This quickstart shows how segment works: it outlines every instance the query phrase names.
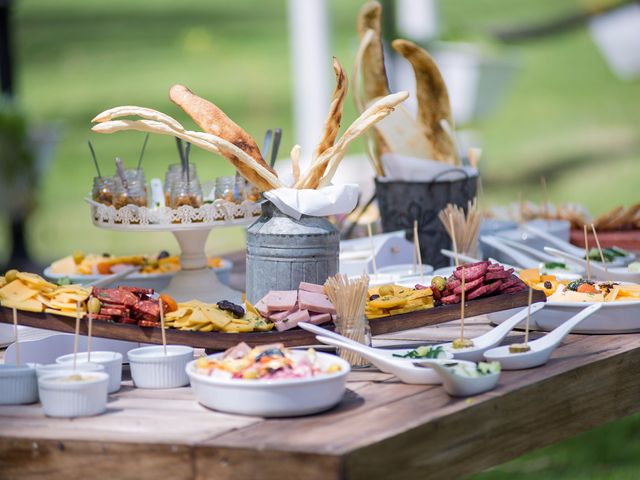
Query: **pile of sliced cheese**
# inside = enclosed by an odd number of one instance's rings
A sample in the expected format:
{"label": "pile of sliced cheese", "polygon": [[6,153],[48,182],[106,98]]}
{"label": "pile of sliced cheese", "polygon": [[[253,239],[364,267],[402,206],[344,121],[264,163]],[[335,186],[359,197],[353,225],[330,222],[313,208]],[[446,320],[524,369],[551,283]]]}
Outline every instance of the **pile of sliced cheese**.
{"label": "pile of sliced cheese", "polygon": [[178,329],[204,332],[219,331],[231,333],[262,331],[269,331],[274,327],[273,323],[264,320],[251,304],[246,304],[245,315],[241,318],[236,318],[228,311],[222,310],[215,304],[209,304],[196,300],[179,303],[176,311],[165,314],[165,326]]}
{"label": "pile of sliced cheese", "polygon": [[81,302],[81,313],[86,311],[84,303],[89,296],[90,290],[77,285],[58,286],[47,281],[39,275],[25,272],[16,272],[14,281],[7,282],[6,277],[0,277],[0,305],[5,307],[34,312],[44,312],[72,317],[76,316],[77,303]]}

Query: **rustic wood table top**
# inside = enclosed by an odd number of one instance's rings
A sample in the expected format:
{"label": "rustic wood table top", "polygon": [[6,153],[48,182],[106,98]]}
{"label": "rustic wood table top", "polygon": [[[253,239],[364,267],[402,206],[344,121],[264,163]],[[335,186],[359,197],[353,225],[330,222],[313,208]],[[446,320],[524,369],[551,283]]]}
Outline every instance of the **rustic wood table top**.
{"label": "rustic wood table top", "polygon": [[[285,479],[460,478],[609,421],[640,410],[640,334],[598,336],[570,335],[545,366],[535,369],[503,373],[496,390],[467,399],[450,398],[440,386],[404,385],[391,375],[373,371],[351,372],[346,396],[336,408],[321,414],[302,418],[268,419],[230,415],[208,410],[196,402],[190,388],[163,390],[134,389],[130,381],[125,381],[120,392],[110,396],[107,414],[74,420],[45,418],[40,405],[0,406],[0,478],[84,478],[186,479],[197,478],[244,479],[252,478]],[[425,341],[451,340],[459,333],[457,321],[445,324],[390,334],[376,340],[378,345]],[[466,322],[466,334],[472,338],[490,328],[487,318],[477,317]],[[523,334],[513,331],[507,341],[520,341]]]}

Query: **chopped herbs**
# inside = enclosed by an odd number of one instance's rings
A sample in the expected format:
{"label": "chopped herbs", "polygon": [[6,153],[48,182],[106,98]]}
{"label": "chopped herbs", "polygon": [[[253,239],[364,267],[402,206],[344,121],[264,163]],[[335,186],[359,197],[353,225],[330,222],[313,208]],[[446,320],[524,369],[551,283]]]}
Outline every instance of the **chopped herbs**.
{"label": "chopped herbs", "polygon": [[430,347],[432,346],[421,346],[411,351],[410,351],[403,355],[397,354],[393,354],[394,357],[414,359],[431,359],[444,358],[446,355],[444,350],[442,346]]}

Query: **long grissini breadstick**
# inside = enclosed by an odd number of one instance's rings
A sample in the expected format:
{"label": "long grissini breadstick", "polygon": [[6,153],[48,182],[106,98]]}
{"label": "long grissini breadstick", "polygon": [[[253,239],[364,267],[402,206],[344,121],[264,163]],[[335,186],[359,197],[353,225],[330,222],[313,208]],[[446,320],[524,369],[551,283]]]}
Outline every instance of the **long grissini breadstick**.
{"label": "long grissini breadstick", "polygon": [[409,94],[405,90],[397,93],[389,95],[377,101],[358,117],[347,129],[335,145],[323,153],[313,164],[302,179],[296,184],[296,188],[317,188],[329,184],[347,150],[350,143],[369,129],[376,123],[390,114],[396,106],[408,98]]}
{"label": "long grissini breadstick", "polygon": [[339,132],[342,118],[344,102],[346,98],[348,87],[348,82],[343,69],[336,57],[333,57],[333,66],[336,78],[336,86],[334,90],[331,104],[325,122],[321,139],[312,157],[316,158],[329,148],[334,145],[336,139]]}
{"label": "long grissini breadstick", "polygon": [[285,186],[273,173],[256,163],[254,159],[233,144],[213,135],[201,132],[185,131],[180,131],[173,129],[169,125],[151,120],[114,120],[108,122],[100,123],[93,126],[92,130],[98,133],[113,133],[118,131],[133,130],[155,133],[177,137],[190,142],[198,147],[225,157],[232,155],[241,163],[251,168],[255,174],[246,179],[259,188],[266,190],[283,187]]}
{"label": "long grissini breadstick", "polygon": [[138,116],[144,119],[156,121],[167,125],[179,131],[185,131],[185,128],[176,120],[170,116],[158,111],[149,108],[136,106],[120,106],[112,108],[101,113],[92,119],[91,123],[100,123],[116,119],[127,116]]}
{"label": "long grissini breadstick", "polygon": [[298,182],[300,178],[300,166],[299,161],[301,154],[301,145],[294,145],[290,153],[291,160],[292,164],[292,174],[294,183]]}
{"label": "long grissini breadstick", "polygon": [[363,96],[360,79],[364,54],[374,37],[375,33],[374,29],[368,29],[362,37],[355,57],[354,66],[352,73],[353,91],[353,96],[356,109],[359,115],[364,111],[366,101],[361,97]]}

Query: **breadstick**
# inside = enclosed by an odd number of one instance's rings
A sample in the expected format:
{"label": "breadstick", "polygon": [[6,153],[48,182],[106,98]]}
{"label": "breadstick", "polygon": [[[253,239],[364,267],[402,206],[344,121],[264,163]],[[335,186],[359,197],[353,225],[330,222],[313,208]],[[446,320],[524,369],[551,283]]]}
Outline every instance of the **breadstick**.
{"label": "breadstick", "polygon": [[101,113],[92,119],[91,123],[103,122],[120,118],[126,116],[136,116],[166,124],[179,131],[184,131],[185,129],[180,123],[170,116],[158,111],[144,107],[134,106],[120,106],[112,108]]}
{"label": "breadstick", "polygon": [[343,107],[347,92],[348,84],[347,79],[341,66],[337,59],[333,56],[333,66],[336,77],[336,85],[327,118],[326,118],[322,137],[314,153],[314,158],[316,158],[333,145],[340,129],[340,125],[343,111]]}
{"label": "breadstick", "polygon": [[290,154],[292,165],[292,173],[295,184],[300,178],[300,168],[299,161],[301,153],[301,145],[295,145],[292,149]]}
{"label": "breadstick", "polygon": [[381,21],[382,7],[380,3],[376,1],[368,1],[360,10],[357,23],[358,33],[361,40],[369,29],[375,31],[372,40],[366,49],[363,56],[363,66],[362,71],[365,94],[365,100],[369,101],[389,94],[388,82],[384,62],[384,53],[381,38]]}

